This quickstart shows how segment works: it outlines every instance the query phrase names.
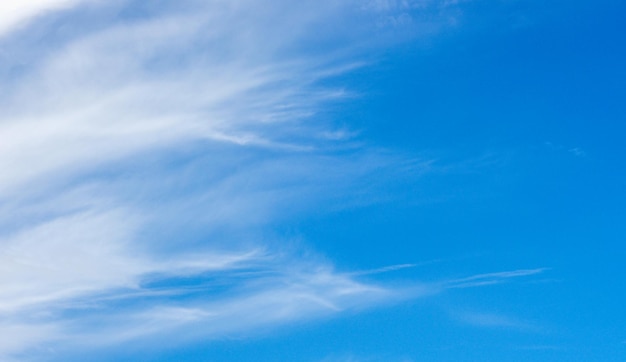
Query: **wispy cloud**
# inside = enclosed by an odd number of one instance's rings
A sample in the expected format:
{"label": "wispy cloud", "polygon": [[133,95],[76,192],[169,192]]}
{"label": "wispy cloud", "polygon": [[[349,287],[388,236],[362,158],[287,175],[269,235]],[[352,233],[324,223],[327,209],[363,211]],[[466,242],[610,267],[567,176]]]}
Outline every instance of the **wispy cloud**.
{"label": "wispy cloud", "polygon": [[[124,342],[168,332],[187,338],[190,324],[201,337],[214,337],[371,306],[405,297],[404,291],[357,279],[358,275],[337,272],[332,263],[300,247],[288,247],[290,240],[268,240],[263,226],[322,205],[330,206],[373,201],[372,186],[362,184],[365,175],[391,178],[401,160],[393,155],[350,143],[353,132],[333,125],[332,118],[322,112],[327,104],[351,97],[350,91],[330,85],[333,78],[364,64],[353,56],[372,44],[382,30],[369,27],[375,20],[411,9],[364,8],[355,2],[307,1],[297,3],[261,1],[184,1],[156,7],[133,1],[94,2],[102,11],[74,10],[55,14],[66,27],[16,41],[10,31],[28,34],[28,19],[82,2],[40,0],[0,6],[0,40],[9,60],[2,65],[0,136],[0,336],[0,357],[46,354],[45,346],[55,345],[55,351]],[[506,278],[513,275],[492,275],[450,282],[450,288]],[[408,267],[403,265],[368,272],[372,274]]]}
{"label": "wispy cloud", "polygon": [[548,269],[546,268],[537,268],[535,269],[522,269],[510,271],[490,273],[480,274],[448,281],[444,283],[445,288],[465,288],[497,284],[505,282],[513,278],[517,278],[535,275],[542,273]]}
{"label": "wispy cloud", "polygon": [[417,267],[417,266],[421,264],[399,264],[397,265],[393,265],[374,269],[357,272],[351,273],[354,275],[367,275],[378,274],[396,271]]}
{"label": "wispy cloud", "polygon": [[[53,343],[57,349],[120,342],[202,322],[201,333],[207,337],[367,306],[393,296],[391,290],[358,281],[333,271],[331,263],[295,254],[262,239],[264,234],[250,231],[275,219],[281,206],[308,199],[352,185],[351,180],[389,161],[365,149],[345,158],[325,151],[332,130],[330,122],[320,117],[309,123],[322,104],[347,96],[344,90],[318,85],[320,81],[351,69],[352,65],[334,55],[311,56],[297,49],[327,17],[345,16],[346,7],[324,2],[280,7],[253,1],[226,2],[210,1],[202,4],[190,2],[155,10],[131,2],[100,6],[118,6],[118,12],[103,12],[105,27],[81,23],[79,28],[59,36],[52,32],[44,38],[24,37],[32,43],[4,40],[6,47],[17,55],[2,73],[6,79],[0,119],[0,180],[1,248],[0,335],[12,337],[0,345],[0,355],[7,357]],[[5,33],[34,16],[78,2],[41,1],[4,9],[1,29]],[[40,47],[46,42],[56,45],[42,54],[23,50]]]}
{"label": "wispy cloud", "polygon": [[[471,310],[467,310],[463,308],[457,308],[451,312],[452,318],[462,323],[478,327],[489,328],[499,328],[530,332],[536,332],[541,329],[537,324],[520,319],[516,317],[496,312],[488,312]],[[535,269],[521,269],[509,271],[479,274],[457,279],[442,282],[441,285],[442,290],[448,290],[483,287],[513,282],[518,279],[536,276],[545,272],[549,268],[537,268]]]}
{"label": "wispy cloud", "polygon": [[549,149],[562,152],[564,151],[574,156],[584,158],[588,156],[586,151],[579,147],[567,147],[563,145],[550,142],[544,142],[544,146],[548,148]]}

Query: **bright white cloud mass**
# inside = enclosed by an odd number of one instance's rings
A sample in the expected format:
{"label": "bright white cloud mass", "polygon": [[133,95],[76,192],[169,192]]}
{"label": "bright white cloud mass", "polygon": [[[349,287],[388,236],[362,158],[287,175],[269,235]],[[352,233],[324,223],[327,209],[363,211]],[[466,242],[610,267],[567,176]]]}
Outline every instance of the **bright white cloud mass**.
{"label": "bright white cloud mass", "polygon": [[17,2],[3,2],[0,6],[0,35],[4,35],[4,34],[28,24],[29,20],[43,14],[48,11],[61,9],[70,7],[80,2],[80,0],[25,0]]}
{"label": "bright white cloud mass", "polygon": [[[99,347],[163,335],[210,339],[229,333],[248,333],[257,328],[373,306],[422,293],[434,293],[447,285],[399,288],[359,278],[359,273],[343,273],[301,241],[272,237],[271,223],[318,208],[339,208],[376,200],[376,186],[400,172],[423,173],[423,163],[362,144],[326,110],[332,105],[355,96],[358,90],[345,89],[335,78],[364,65],[371,54],[396,38],[431,33],[451,20],[447,6],[437,2],[347,1],[208,1],[162,2],[37,1],[9,2],[0,6],[1,85],[0,148],[0,357],[62,359],[63,351]],[[456,281],[453,286],[486,281],[490,276]],[[510,276],[495,275],[494,283]]]}

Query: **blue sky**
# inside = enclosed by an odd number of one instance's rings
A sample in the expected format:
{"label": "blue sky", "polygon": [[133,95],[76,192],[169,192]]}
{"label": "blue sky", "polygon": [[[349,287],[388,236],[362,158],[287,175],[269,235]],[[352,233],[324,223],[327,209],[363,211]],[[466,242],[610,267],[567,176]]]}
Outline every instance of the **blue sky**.
{"label": "blue sky", "polygon": [[302,361],[339,362],[374,361],[623,361],[626,356],[625,221],[626,45],[625,5],[619,1],[428,0],[314,1],[251,0],[165,1],[30,0],[0,5],[0,341],[0,359],[10,361]]}

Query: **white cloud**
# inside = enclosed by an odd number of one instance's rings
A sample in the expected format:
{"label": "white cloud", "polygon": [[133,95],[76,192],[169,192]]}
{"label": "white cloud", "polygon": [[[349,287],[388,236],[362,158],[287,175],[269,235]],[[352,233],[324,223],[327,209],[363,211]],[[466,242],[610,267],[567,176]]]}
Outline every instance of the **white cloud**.
{"label": "white cloud", "polygon": [[86,0],[22,0],[18,1],[5,1],[0,3],[0,36],[2,36],[18,27],[26,25],[32,18],[50,11],[58,10],[71,7]]}
{"label": "white cloud", "polygon": [[[327,137],[336,133],[328,120],[314,116],[323,104],[347,96],[345,90],[321,86],[319,82],[359,65],[335,54],[348,43],[333,44],[321,55],[312,55],[303,44],[320,41],[319,27],[349,14],[350,2],[340,6],[331,1],[309,2],[296,6],[247,1],[231,2],[211,1],[201,4],[190,2],[143,16],[105,19],[112,25],[104,28],[83,24],[71,34],[45,40],[56,45],[44,54],[16,50],[21,71],[6,82],[0,118],[0,216],[0,337],[13,339],[0,345],[0,357],[46,355],[46,345],[54,344],[55,350],[87,348],[157,334],[201,322],[200,336],[216,337],[229,332],[244,333],[257,326],[273,325],[365,307],[398,297],[397,293],[334,271],[330,262],[290,251],[255,230],[289,211],[302,211],[325,198],[347,201],[342,192],[353,187],[355,178],[372,172],[392,159],[363,148],[346,157],[327,150],[351,147],[344,137]],[[33,2],[5,9],[2,28],[5,33],[34,16],[75,2]],[[331,28],[348,39],[356,37],[348,23],[344,29]],[[12,47],[38,47],[42,39],[32,43],[10,43]],[[193,281],[193,285],[177,284],[180,280]],[[220,284],[220,293],[213,290],[212,283]]]}
{"label": "white cloud", "polygon": [[[96,27],[82,21],[69,33],[9,43],[7,54],[17,54],[0,74],[5,77],[0,118],[0,337],[0,358],[47,354],[45,346],[54,344],[56,350],[87,348],[180,330],[199,323],[198,336],[212,337],[357,309],[405,297],[404,291],[358,280],[355,274],[337,272],[329,261],[286,245],[291,240],[267,240],[262,226],[321,205],[328,208],[373,201],[375,186],[361,184],[363,176],[386,172],[398,166],[398,158],[350,143],[351,131],[333,127],[331,120],[317,114],[329,103],[350,96],[348,90],[321,84],[362,64],[353,55],[377,36],[370,24],[396,10],[363,9],[358,2],[312,1],[214,1],[185,1],[139,12],[140,2],[121,5],[123,12],[104,12]],[[0,35],[10,36],[10,30],[45,12],[75,5],[79,1],[32,1],[0,7]],[[52,43],[46,52],[19,51]],[[73,16],[58,12],[62,23],[73,23]],[[457,280],[456,287],[475,280]],[[406,266],[378,269],[373,274]]]}

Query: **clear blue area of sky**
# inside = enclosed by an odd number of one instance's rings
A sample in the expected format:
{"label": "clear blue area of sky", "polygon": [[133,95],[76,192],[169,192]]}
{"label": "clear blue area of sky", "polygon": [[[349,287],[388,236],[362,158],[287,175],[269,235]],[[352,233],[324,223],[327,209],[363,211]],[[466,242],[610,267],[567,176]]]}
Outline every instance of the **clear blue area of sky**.
{"label": "clear blue area of sky", "polygon": [[[546,267],[545,273],[529,280],[468,290],[449,290],[441,295],[334,318],[258,333],[252,338],[225,338],[213,343],[199,343],[148,356],[144,351],[133,355],[133,360],[192,361],[277,361],[315,361],[329,357],[346,360],[487,361],[621,361],[626,360],[626,263],[626,142],[626,3],[619,1],[512,1],[497,5],[485,0],[466,5],[462,27],[452,27],[432,39],[404,44],[380,55],[376,63],[337,80],[362,94],[359,98],[334,108],[333,117],[350,128],[360,130],[362,140],[431,161],[432,172],[399,180],[391,187],[389,201],[327,213],[311,214],[276,226],[276,234],[300,236],[345,270],[368,269],[398,263],[424,263],[416,267],[383,276],[391,280],[433,280],[504,270]],[[467,321],[467,314],[484,316],[480,321]]]}

